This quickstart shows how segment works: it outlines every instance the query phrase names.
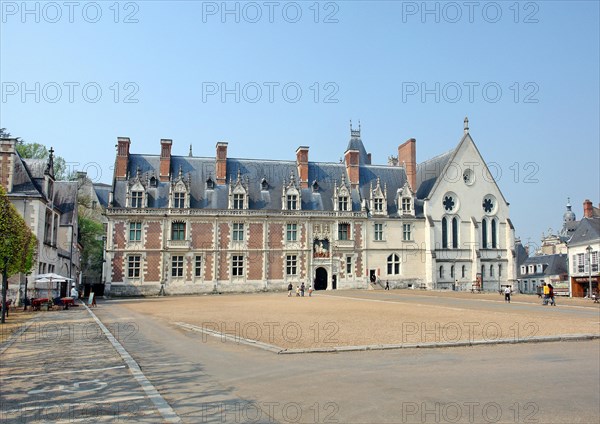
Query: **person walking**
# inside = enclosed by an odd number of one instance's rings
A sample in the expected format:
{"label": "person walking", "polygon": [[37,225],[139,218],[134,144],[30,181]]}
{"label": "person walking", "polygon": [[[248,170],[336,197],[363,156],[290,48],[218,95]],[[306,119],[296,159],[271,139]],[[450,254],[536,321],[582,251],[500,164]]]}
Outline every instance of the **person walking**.
{"label": "person walking", "polygon": [[549,290],[548,297],[549,301],[551,305],[556,306],[556,304],[554,296],[554,289],[553,287],[549,282],[548,287],[548,292]]}
{"label": "person walking", "polygon": [[292,295],[293,287],[292,283],[289,283],[287,288],[288,290],[288,297],[291,297]]}
{"label": "person walking", "polygon": [[296,290],[296,296],[299,297],[300,297],[300,287],[301,286],[297,285]]}
{"label": "person walking", "polygon": [[389,283],[386,279],[385,290],[390,290]]}
{"label": "person walking", "polygon": [[313,290],[313,286],[311,285],[310,284],[308,291],[308,296],[311,297],[312,295]]}
{"label": "person walking", "polygon": [[511,291],[510,287],[508,286],[507,286],[504,291],[505,297],[505,302],[510,303]]}
{"label": "person walking", "polygon": [[547,305],[548,304],[549,296],[549,288],[546,283],[543,283],[543,287],[542,285],[543,291],[543,305]]}
{"label": "person walking", "polygon": [[304,282],[303,282],[300,287],[301,298],[302,297],[304,297],[305,287],[305,286]]}

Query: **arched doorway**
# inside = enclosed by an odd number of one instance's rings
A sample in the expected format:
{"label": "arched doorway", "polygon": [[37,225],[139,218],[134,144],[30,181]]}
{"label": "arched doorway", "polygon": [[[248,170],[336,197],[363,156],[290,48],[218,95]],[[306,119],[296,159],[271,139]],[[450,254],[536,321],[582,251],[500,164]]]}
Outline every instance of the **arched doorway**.
{"label": "arched doorway", "polygon": [[322,267],[320,267],[316,269],[315,283],[315,290],[326,290],[327,288],[328,281],[327,280],[328,278],[326,269]]}

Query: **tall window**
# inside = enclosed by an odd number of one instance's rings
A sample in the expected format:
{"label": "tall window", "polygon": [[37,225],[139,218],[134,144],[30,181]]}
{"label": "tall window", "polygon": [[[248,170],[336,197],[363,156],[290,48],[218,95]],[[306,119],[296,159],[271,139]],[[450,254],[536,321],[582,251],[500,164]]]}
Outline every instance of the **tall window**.
{"label": "tall window", "polygon": [[297,275],[297,256],[295,255],[287,255],[286,258],[286,275],[291,276]]}
{"label": "tall window", "polygon": [[500,263],[498,266],[498,276],[501,277],[502,275],[502,266]]}
{"label": "tall window", "polygon": [[47,209],[45,214],[44,233],[44,242],[47,243],[51,243],[52,239],[52,234],[53,216],[52,212],[48,210]]}
{"label": "tall window", "polygon": [[374,240],[377,241],[382,241],[383,239],[383,224],[379,223],[375,223],[374,226]]}
{"label": "tall window", "polygon": [[244,207],[244,195],[242,194],[234,194],[233,197],[233,209],[243,209]]}
{"label": "tall window", "polygon": [[185,223],[181,222],[174,222],[173,221],[171,230],[172,240],[185,240]]}
{"label": "tall window", "polygon": [[182,192],[178,192],[174,193],[174,208],[184,208],[185,206],[185,199],[186,193]]}
{"label": "tall window", "polygon": [[492,241],[492,248],[497,248],[497,224],[495,219],[492,219],[491,223]]}
{"label": "tall window", "polygon": [[484,219],[482,219],[482,248],[485,249],[486,249],[488,244],[487,239],[487,221],[484,217]]}
{"label": "tall window", "polygon": [[139,278],[140,276],[141,262],[141,256],[137,255],[133,255],[128,257],[128,277],[131,278]]}
{"label": "tall window", "polygon": [[172,261],[171,276],[174,277],[183,277],[184,257],[182,256],[174,256],[172,257]]}
{"label": "tall window", "polygon": [[452,247],[454,248],[458,248],[458,220],[455,216],[452,220]]}
{"label": "tall window", "polygon": [[130,222],[129,229],[129,240],[132,241],[140,241],[141,239],[141,233],[142,223],[140,222]]}
{"label": "tall window", "polygon": [[444,270],[443,266],[440,266],[439,269],[439,277],[440,279],[444,278]]}
{"label": "tall window", "polygon": [[340,196],[338,199],[338,209],[341,211],[347,211],[348,209],[348,197],[346,196]]}
{"label": "tall window", "polygon": [[448,234],[447,221],[446,217],[443,217],[442,220],[442,248],[448,248]]}
{"label": "tall window", "polygon": [[141,191],[133,191],[131,194],[131,207],[134,208],[141,208],[144,206],[143,203],[143,192]]}
{"label": "tall window", "polygon": [[402,211],[405,213],[407,213],[411,211],[411,199],[409,198],[402,198]]}
{"label": "tall window", "polygon": [[465,278],[466,274],[466,266],[464,265],[462,265],[462,269],[461,274],[462,278]]}
{"label": "tall window", "polygon": [[396,254],[392,254],[388,256],[387,261],[387,274],[390,275],[399,275],[400,273],[400,260],[398,255]]}
{"label": "tall window", "polygon": [[481,276],[482,278],[485,277],[485,265],[482,265],[481,268]]}
{"label": "tall window", "polygon": [[340,223],[338,226],[338,239],[341,240],[349,240],[350,227],[350,223]]}
{"label": "tall window", "polygon": [[453,264],[450,269],[450,276],[453,280],[455,276],[455,268]]}
{"label": "tall window", "polygon": [[374,201],[374,211],[377,212],[382,212],[383,210],[383,199],[381,198],[375,198]]}
{"label": "tall window", "polygon": [[489,273],[490,277],[493,277],[494,275],[494,270],[493,265],[490,265],[489,269]]}
{"label": "tall window", "polygon": [[591,260],[592,272],[597,272],[598,270],[599,263],[598,258],[598,251],[592,251],[591,254]]}
{"label": "tall window", "polygon": [[287,195],[287,209],[290,210],[297,210],[297,200],[298,196],[296,195]]}
{"label": "tall window", "polygon": [[195,258],[195,277],[201,277],[202,275],[202,256],[197,255]]}
{"label": "tall window", "polygon": [[348,275],[352,274],[352,258],[351,256],[347,256],[346,259],[346,274]]}
{"label": "tall window", "polygon": [[293,223],[291,224],[287,224],[286,231],[286,240],[289,242],[293,242],[297,241],[297,224]]}
{"label": "tall window", "polygon": [[241,255],[233,255],[232,258],[232,276],[236,277],[240,277],[244,275],[244,257]]}
{"label": "tall window", "polygon": [[404,241],[408,241],[412,240],[411,228],[411,224],[403,224],[403,239]]}
{"label": "tall window", "polygon": [[244,239],[244,224],[242,223],[233,223],[233,241],[243,241]]}

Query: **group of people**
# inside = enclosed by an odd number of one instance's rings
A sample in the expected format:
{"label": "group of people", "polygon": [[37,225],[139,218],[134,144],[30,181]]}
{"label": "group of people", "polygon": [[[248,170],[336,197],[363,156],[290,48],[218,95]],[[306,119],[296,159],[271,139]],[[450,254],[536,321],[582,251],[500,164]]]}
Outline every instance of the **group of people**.
{"label": "group of people", "polygon": [[548,283],[549,284],[543,283],[542,287],[543,295],[543,305],[548,305],[549,302],[552,306],[556,306],[554,290],[552,284]]}
{"label": "group of people", "polygon": [[[296,288],[296,296],[299,297],[304,297],[305,293],[306,287],[304,283],[300,284],[302,285],[297,285]],[[288,283],[288,297],[292,297],[293,287],[292,283]],[[308,296],[311,297],[312,295],[313,290],[313,286],[311,284],[308,289]]]}

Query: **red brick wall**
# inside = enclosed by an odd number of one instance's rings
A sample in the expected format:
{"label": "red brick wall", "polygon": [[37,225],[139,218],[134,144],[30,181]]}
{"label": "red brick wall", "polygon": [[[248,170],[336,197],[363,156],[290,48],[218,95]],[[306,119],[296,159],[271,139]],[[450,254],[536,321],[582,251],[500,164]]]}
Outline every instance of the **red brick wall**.
{"label": "red brick wall", "polygon": [[283,224],[269,224],[268,247],[272,249],[278,249],[282,248],[283,244]]}
{"label": "red brick wall", "polygon": [[161,223],[156,221],[153,221],[146,224],[145,244],[146,248],[151,249],[161,249],[162,229]]}
{"label": "red brick wall", "polygon": [[258,249],[262,248],[263,244],[263,224],[259,223],[253,223],[249,225],[249,234],[248,247],[252,249]]}
{"label": "red brick wall", "polygon": [[161,281],[160,262],[160,252],[147,252],[146,257],[146,268],[144,280],[154,282]]}
{"label": "red brick wall", "polygon": [[218,273],[219,271],[218,279],[221,280],[228,280],[229,276],[228,268],[229,264],[226,252],[222,252],[219,254]]}
{"label": "red brick wall", "polygon": [[230,232],[230,228],[228,224],[224,223],[220,223],[219,226],[219,247],[222,249],[227,249],[229,245]]}
{"label": "red brick wall", "polygon": [[355,269],[356,271],[355,276],[361,276],[363,272],[362,261],[361,255],[363,246],[362,233],[362,224],[355,224],[355,248],[358,254],[355,265]]}
{"label": "red brick wall", "polygon": [[[113,229],[113,241],[115,249],[121,249],[125,248],[126,241],[125,222],[115,222]],[[120,281],[122,280],[117,280]]]}
{"label": "red brick wall", "polygon": [[115,252],[112,262],[112,281],[120,282],[123,281],[123,254],[119,252]]}
{"label": "red brick wall", "polygon": [[251,252],[248,257],[248,265],[249,269],[248,278],[250,280],[262,280],[263,256],[263,254],[258,252]]}
{"label": "red brick wall", "polygon": [[269,264],[270,270],[269,279],[283,279],[283,262],[285,258],[282,259],[281,251],[269,251]]}
{"label": "red brick wall", "polygon": [[203,271],[204,279],[209,281],[213,280],[213,274],[212,276],[213,268],[213,257],[211,254],[207,254],[204,258],[204,267],[205,267]]}
{"label": "red brick wall", "polygon": [[213,244],[213,223],[191,223],[191,233],[192,247],[195,249],[210,249]]}

